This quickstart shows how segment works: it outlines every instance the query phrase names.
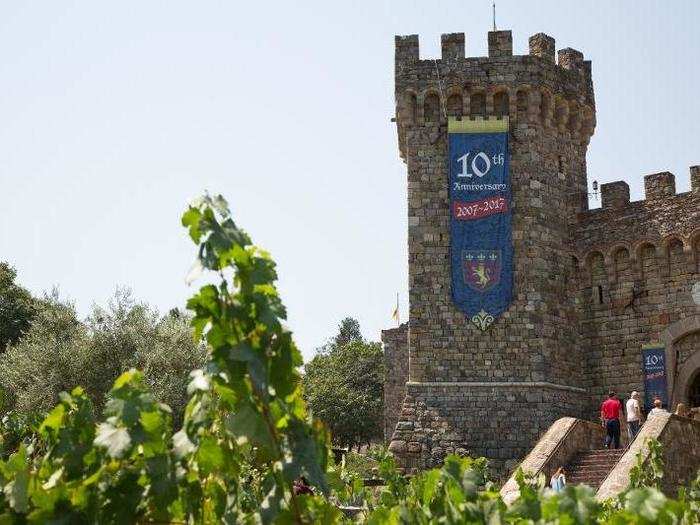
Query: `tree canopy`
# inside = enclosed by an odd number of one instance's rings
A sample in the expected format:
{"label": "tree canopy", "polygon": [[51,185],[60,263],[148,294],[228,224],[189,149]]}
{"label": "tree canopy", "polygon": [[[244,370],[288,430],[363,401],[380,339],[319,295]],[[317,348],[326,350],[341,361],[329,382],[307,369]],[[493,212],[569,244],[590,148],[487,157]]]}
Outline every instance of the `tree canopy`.
{"label": "tree canopy", "polygon": [[350,447],[368,443],[382,437],[381,426],[383,410],[383,384],[384,374],[383,353],[381,345],[376,342],[366,342],[361,335],[359,321],[349,317],[341,322],[337,333],[325,347],[305,366],[304,385],[305,398],[314,414],[327,425],[337,445]]}
{"label": "tree canopy", "polygon": [[359,321],[351,317],[346,317],[339,323],[338,332],[332,339],[332,346],[341,347],[353,342],[364,342],[360,327]]}
{"label": "tree canopy", "polygon": [[6,262],[0,262],[0,353],[4,351],[8,344],[15,343],[29,328],[36,313],[38,302],[26,289],[15,283],[16,275],[16,270]]}
{"label": "tree canopy", "polygon": [[36,310],[35,317],[24,335],[0,356],[0,386],[4,399],[0,407],[0,414],[12,410],[23,413],[47,411],[54,406],[61,391],[70,391],[80,384],[100,411],[116,376],[132,368],[143,369],[145,383],[151,388],[157,400],[168,404],[173,410],[176,421],[180,420],[186,403],[186,390],[189,372],[203,363],[206,353],[205,345],[194,342],[188,318],[171,314],[161,317],[149,306],[135,302],[128,291],[119,289],[106,308],[95,306],[85,322],[79,321],[74,308],[70,303],[62,302],[55,296],[46,298]]}

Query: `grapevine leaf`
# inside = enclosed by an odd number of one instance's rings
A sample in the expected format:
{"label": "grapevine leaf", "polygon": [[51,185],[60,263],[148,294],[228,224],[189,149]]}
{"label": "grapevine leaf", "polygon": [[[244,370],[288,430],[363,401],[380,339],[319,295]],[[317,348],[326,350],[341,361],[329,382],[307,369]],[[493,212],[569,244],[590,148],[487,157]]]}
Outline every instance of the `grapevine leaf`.
{"label": "grapevine leaf", "polygon": [[125,428],[118,428],[109,423],[100,423],[97,427],[97,434],[94,441],[95,446],[106,448],[108,456],[115,458],[120,458],[131,444],[131,439],[128,432]]}
{"label": "grapevine leaf", "polygon": [[191,453],[195,448],[194,444],[192,443],[184,429],[182,429],[173,435],[173,451],[177,459],[180,459]]}
{"label": "grapevine leaf", "polygon": [[207,436],[200,441],[196,455],[199,467],[204,475],[206,475],[220,468],[224,462],[224,457],[222,448],[213,437]]}
{"label": "grapevine leaf", "polygon": [[253,405],[246,403],[241,406],[237,411],[229,416],[227,420],[227,428],[236,439],[239,445],[250,443],[260,447],[269,454],[274,446],[274,440],[262,415]]}

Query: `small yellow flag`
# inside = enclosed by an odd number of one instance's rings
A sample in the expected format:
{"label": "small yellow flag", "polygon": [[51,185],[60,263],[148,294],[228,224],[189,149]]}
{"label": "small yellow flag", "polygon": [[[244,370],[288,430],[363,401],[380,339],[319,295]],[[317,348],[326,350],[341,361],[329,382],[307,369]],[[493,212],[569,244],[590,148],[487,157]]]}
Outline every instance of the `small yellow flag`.
{"label": "small yellow flag", "polygon": [[396,304],[395,308],[392,314],[392,319],[396,320],[398,324],[400,320],[399,317],[399,295],[397,292]]}

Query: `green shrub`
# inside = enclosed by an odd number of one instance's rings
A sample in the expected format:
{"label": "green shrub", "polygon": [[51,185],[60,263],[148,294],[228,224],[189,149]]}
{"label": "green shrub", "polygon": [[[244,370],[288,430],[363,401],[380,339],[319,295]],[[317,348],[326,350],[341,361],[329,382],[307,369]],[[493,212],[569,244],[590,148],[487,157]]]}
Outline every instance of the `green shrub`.
{"label": "green shrub", "polygon": [[57,297],[47,297],[39,308],[30,328],[19,341],[0,356],[0,388],[6,397],[0,412],[14,411],[27,414],[45,413],[55,404],[61,391],[70,391],[80,384],[100,411],[112,384],[120,374],[132,368],[142,369],[144,380],[156,398],[170,406],[177,422],[181,421],[187,399],[186,389],[190,371],[201,366],[206,358],[206,345],[195,343],[187,316],[169,314],[162,317],[146,305],[135,303],[128,291],[118,290],[107,308],[94,307],[85,324],[78,321],[73,305],[59,301]]}

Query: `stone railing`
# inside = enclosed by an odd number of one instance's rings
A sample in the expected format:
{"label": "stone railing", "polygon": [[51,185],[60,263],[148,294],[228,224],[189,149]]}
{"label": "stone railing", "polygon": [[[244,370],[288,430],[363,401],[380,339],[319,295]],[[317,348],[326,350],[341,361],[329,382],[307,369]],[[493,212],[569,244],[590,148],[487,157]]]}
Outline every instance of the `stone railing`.
{"label": "stone railing", "polygon": [[[535,476],[543,473],[547,481],[557,468],[568,465],[575,456],[581,451],[599,448],[604,438],[604,430],[601,425],[571,417],[564,417],[556,421],[547,431],[520,465],[525,474]],[[502,497],[506,504],[511,504],[520,495],[514,473],[500,491]]]}
{"label": "stone railing", "polygon": [[656,439],[662,444],[664,467],[664,474],[662,488],[667,495],[676,497],[678,488],[695,478],[700,468],[700,421],[694,420],[666,413],[652,416],[646,421],[636,438],[627,451],[603,482],[596,495],[597,499],[604,500],[615,497],[627,488],[630,478],[630,472],[637,462],[637,457],[640,452],[644,461],[648,460],[650,452],[647,444],[649,439]]}

